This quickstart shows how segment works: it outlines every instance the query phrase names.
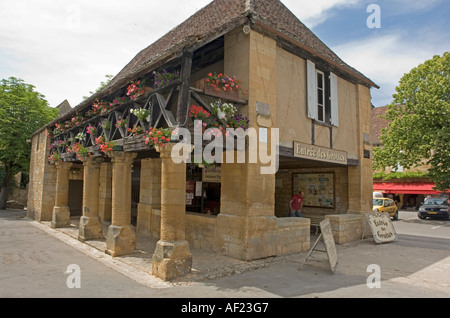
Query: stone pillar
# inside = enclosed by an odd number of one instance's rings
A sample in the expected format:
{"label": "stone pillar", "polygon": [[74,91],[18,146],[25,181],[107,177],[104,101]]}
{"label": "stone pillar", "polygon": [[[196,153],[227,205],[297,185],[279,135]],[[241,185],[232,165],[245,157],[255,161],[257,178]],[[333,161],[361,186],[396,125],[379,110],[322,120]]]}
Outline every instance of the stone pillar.
{"label": "stone pillar", "polygon": [[111,225],[108,230],[106,241],[106,252],[114,257],[129,254],[134,252],[136,245],[136,236],[134,227],[130,224],[131,218],[131,192],[132,170],[133,159],[138,155],[135,153],[113,152],[111,156],[113,165],[112,170],[112,220]]}
{"label": "stone pillar", "polygon": [[60,163],[56,163],[56,186],[55,201],[55,205],[53,209],[51,227],[56,228],[68,227],[70,224],[70,209],[68,205],[69,189],[69,173],[72,163],[66,162],[62,162]]}
{"label": "stone pillar", "polygon": [[261,164],[251,164],[223,163],[222,167],[221,188],[221,212],[217,217],[217,223],[214,247],[215,251],[234,258],[248,261],[277,255],[277,238],[275,234],[277,230],[277,219],[274,212],[275,200],[275,175],[262,175],[260,172]]}
{"label": "stone pillar", "polygon": [[84,162],[83,197],[83,205],[82,207],[83,215],[80,219],[79,232],[78,240],[83,241],[103,238],[102,229],[102,223],[99,216],[99,191],[100,169],[101,159],[86,158]]}
{"label": "stone pillar", "polygon": [[[369,141],[371,140],[371,102],[370,89],[361,85],[357,85],[357,105],[358,109],[357,124],[357,131],[359,158],[360,164],[356,167],[348,167],[348,189],[349,203],[348,214],[362,214],[372,212],[373,180],[372,158],[365,158],[364,151],[369,151],[371,157],[373,156],[372,147]],[[364,141],[364,135],[369,137]]]}
{"label": "stone pillar", "polygon": [[[152,258],[152,274],[164,280],[171,280],[177,277],[183,276],[191,271],[192,263],[192,256],[190,250],[188,241],[186,240],[185,227],[186,167],[185,163],[176,164],[173,160],[172,154],[173,144],[169,144],[162,147],[158,147],[162,162],[161,177],[161,235]],[[184,154],[187,156],[191,154]]]}
{"label": "stone pillar", "polygon": [[[267,130],[267,139],[257,143],[257,147],[252,147],[251,142],[246,149],[246,164],[232,163],[226,159],[222,165],[221,190],[221,212],[217,217],[216,235],[214,245],[216,251],[228,256],[244,260],[258,259],[273,256],[278,253],[278,241],[282,231],[279,227],[275,213],[275,171],[270,174],[262,174],[262,167],[267,168],[260,155],[262,153],[269,154],[273,146],[271,128],[275,128],[277,104],[277,42],[253,30],[247,35],[237,30],[225,35],[225,49],[224,72],[236,75],[241,79],[248,90],[247,96],[241,98],[248,98],[248,107],[241,108],[243,113],[250,121],[250,128],[255,129],[257,136],[261,131]],[[234,157],[237,163],[237,154],[233,151],[230,155]],[[249,156],[258,158],[257,162],[249,160]],[[237,56],[247,56],[241,59],[236,63]],[[268,105],[263,109],[259,108],[262,103]],[[299,241],[297,245],[301,246],[303,242]]]}

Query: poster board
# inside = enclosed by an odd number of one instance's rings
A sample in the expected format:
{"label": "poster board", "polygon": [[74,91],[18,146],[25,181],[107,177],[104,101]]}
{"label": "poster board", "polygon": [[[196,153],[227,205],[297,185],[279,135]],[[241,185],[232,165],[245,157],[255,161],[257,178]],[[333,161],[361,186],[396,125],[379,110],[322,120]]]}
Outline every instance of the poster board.
{"label": "poster board", "polygon": [[335,200],[334,177],[334,173],[295,173],[293,176],[293,194],[297,194],[300,190],[304,192],[304,201],[303,205],[308,207],[325,208],[335,208]]}
{"label": "poster board", "polygon": [[392,242],[397,240],[397,235],[391,219],[388,213],[369,213],[365,215],[374,238],[375,242],[380,244],[385,243]]}

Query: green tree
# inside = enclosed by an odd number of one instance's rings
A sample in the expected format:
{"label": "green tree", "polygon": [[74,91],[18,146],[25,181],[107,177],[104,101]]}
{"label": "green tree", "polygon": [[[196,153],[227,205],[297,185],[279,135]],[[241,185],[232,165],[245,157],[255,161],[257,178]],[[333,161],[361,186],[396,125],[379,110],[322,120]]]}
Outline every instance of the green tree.
{"label": "green tree", "polygon": [[[106,80],[101,82],[98,88],[97,88],[95,92],[89,91],[90,96],[94,95],[94,94],[99,92],[104,88],[110,83],[114,76],[112,75],[105,75]],[[83,96],[83,100],[85,100],[89,98],[89,96]]]}
{"label": "green tree", "polygon": [[430,165],[429,174],[430,179],[435,183],[438,190],[444,191],[450,188],[450,52],[446,52],[441,56],[436,56],[415,68],[403,76],[396,89],[393,103],[387,107],[385,118],[390,121],[388,128],[384,129],[381,138],[383,146],[374,150],[374,168],[381,168],[400,165],[407,169],[424,163]]}
{"label": "green tree", "polygon": [[21,171],[27,173],[29,169],[31,146],[30,140],[33,133],[53,119],[58,115],[58,110],[49,106],[43,95],[33,90],[34,86],[25,83],[20,79],[12,77],[8,79],[2,79],[0,83],[0,169],[3,169],[0,197],[0,209],[5,209],[8,196],[9,188],[12,176]]}

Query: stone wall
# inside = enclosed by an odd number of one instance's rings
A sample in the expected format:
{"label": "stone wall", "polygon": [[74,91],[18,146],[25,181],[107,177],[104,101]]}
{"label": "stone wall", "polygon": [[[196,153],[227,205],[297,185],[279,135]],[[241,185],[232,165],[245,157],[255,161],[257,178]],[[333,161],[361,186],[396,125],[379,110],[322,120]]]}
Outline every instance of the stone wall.
{"label": "stone wall", "polygon": [[[137,232],[141,234],[151,235],[159,238],[159,227],[156,232],[153,225],[154,221],[154,209],[160,211],[161,207],[161,159],[145,159],[141,161],[141,167],[140,198],[138,206],[137,227]],[[159,213],[158,222],[160,225],[160,212]]]}
{"label": "stone wall", "polygon": [[54,205],[55,192],[56,168],[48,163],[48,154],[49,140],[47,130],[45,130],[32,137],[32,144],[30,164],[30,181],[28,191],[27,213],[28,217],[41,221],[50,221],[52,218],[52,213]]}
{"label": "stone wall", "polygon": [[102,163],[100,169],[100,178],[99,201],[99,215],[102,221],[111,221],[112,213],[112,163]]}
{"label": "stone wall", "polygon": [[365,222],[364,215],[360,214],[347,214],[345,215],[330,215],[326,216],[330,221],[334,239],[337,244],[344,244],[357,241],[362,238],[363,224],[364,226],[363,220]]}
{"label": "stone wall", "polygon": [[[279,219],[272,217],[266,217],[263,223],[261,218],[255,219],[252,225],[253,238],[248,243],[254,247],[251,249],[257,252],[252,259],[262,258],[260,255],[272,256],[293,254],[310,249],[310,223],[309,219],[292,218],[285,218]],[[240,244],[239,236],[236,236],[235,243],[231,240],[234,232],[239,232],[239,227],[235,224],[231,224],[226,227],[231,239],[226,242],[218,234],[217,229],[219,216],[212,216],[194,213],[186,213],[186,238],[191,247],[205,250],[229,253],[229,249],[237,248],[233,244]],[[159,238],[160,234],[160,210],[152,209],[148,214],[148,219],[145,226],[149,231],[141,231],[140,234],[149,235],[155,238]],[[224,219],[232,221],[229,217]],[[266,242],[262,245],[260,242]]]}
{"label": "stone wall", "polygon": [[186,213],[186,237],[191,247],[196,248],[213,251],[214,247],[214,242],[216,230],[217,218],[216,216],[212,216],[195,213]]}

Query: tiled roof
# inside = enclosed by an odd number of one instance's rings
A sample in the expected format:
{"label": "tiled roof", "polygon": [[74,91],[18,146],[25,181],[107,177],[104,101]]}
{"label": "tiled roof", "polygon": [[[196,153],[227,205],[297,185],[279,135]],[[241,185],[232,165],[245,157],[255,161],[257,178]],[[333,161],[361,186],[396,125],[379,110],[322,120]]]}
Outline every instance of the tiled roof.
{"label": "tiled roof", "polygon": [[243,25],[248,16],[252,21],[257,21],[265,25],[295,41],[347,72],[362,79],[368,85],[378,87],[372,81],[345,63],[301,22],[291,11],[278,0],[215,0],[202,9],[154,43],[140,52],[111,82],[110,87],[131,80],[131,77],[142,69],[156,62],[168,54],[182,51],[182,49],[220,32],[227,26],[241,20]]}

